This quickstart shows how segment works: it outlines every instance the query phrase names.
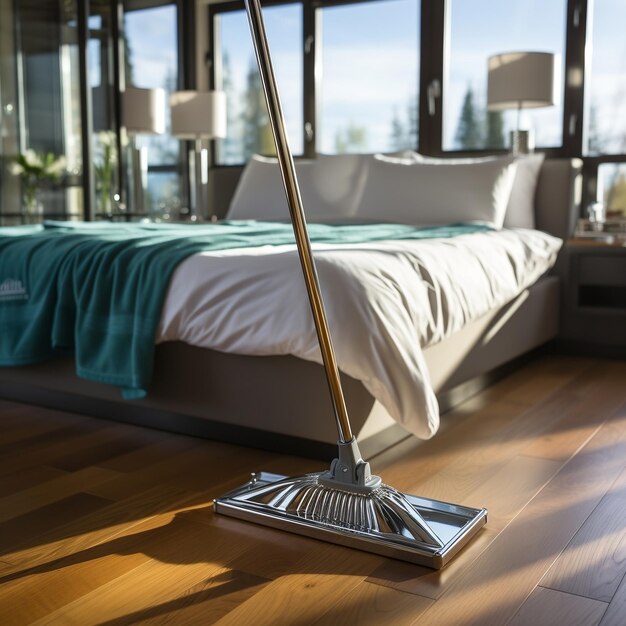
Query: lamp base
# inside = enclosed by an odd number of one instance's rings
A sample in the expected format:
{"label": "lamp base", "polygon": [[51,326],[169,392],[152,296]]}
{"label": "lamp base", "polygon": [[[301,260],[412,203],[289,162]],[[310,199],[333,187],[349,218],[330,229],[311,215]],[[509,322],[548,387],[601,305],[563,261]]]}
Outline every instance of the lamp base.
{"label": "lamp base", "polygon": [[200,139],[196,139],[193,149],[189,151],[189,173],[190,195],[190,217],[191,221],[203,221],[208,213],[208,200],[206,191],[208,183],[208,150],[202,147]]}
{"label": "lamp base", "polygon": [[535,147],[534,132],[531,130],[515,130],[510,132],[510,150],[513,155],[521,155],[530,154],[534,152]]}

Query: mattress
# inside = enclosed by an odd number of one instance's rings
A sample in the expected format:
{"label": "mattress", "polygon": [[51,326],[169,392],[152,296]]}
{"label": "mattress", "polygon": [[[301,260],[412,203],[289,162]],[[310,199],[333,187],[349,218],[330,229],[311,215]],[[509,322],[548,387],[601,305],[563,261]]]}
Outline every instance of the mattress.
{"label": "mattress", "polygon": [[[424,439],[433,436],[439,425],[439,410],[421,349],[438,343],[476,319],[512,300],[553,266],[562,240],[535,230],[511,229],[464,235],[449,239],[418,241],[385,241],[362,244],[313,244],[313,249],[339,368],[364,386],[406,430]],[[193,255],[179,265],[170,281],[155,341],[178,341],[223,352],[247,355],[291,355],[321,364],[321,357],[295,245],[207,252]]]}

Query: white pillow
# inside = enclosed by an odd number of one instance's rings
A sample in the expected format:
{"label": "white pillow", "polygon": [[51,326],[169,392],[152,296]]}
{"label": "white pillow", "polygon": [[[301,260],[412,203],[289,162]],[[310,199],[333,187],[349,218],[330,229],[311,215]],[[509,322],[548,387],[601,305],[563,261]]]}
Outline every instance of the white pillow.
{"label": "white pillow", "polygon": [[[506,211],[503,226],[507,228],[535,228],[535,196],[539,173],[545,157],[542,153],[516,157],[517,168],[514,181]],[[447,165],[451,164],[474,163],[511,158],[509,157],[486,157],[449,159],[429,157],[416,152],[407,153],[401,155],[401,159],[424,163],[434,163]]]}
{"label": "white pillow", "polygon": [[[367,158],[361,155],[319,155],[315,160],[295,161],[295,167],[305,212],[308,219],[316,221],[330,221],[351,216],[355,214],[365,183],[368,163]],[[289,211],[277,159],[253,155],[244,169],[227,214],[227,219],[284,220],[289,220]]]}
{"label": "white pillow", "polygon": [[535,194],[540,171],[545,155],[540,153],[516,158],[517,168],[514,182],[506,212],[504,222],[504,228],[535,228]]}
{"label": "white pillow", "polygon": [[426,162],[413,162],[403,159],[383,158],[375,156],[370,159],[367,180],[357,214],[360,218],[420,225],[459,223],[479,223],[501,229],[514,178],[516,165],[513,158],[490,160],[473,163],[441,164]]}

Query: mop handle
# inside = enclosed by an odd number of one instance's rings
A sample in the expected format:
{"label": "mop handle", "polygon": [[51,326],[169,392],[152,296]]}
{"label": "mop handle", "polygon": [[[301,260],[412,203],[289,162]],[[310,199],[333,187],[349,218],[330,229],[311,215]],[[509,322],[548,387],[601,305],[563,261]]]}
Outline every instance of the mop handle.
{"label": "mop handle", "polygon": [[259,0],[245,0],[245,4],[271,124],[281,173],[289,207],[292,224],[321,352],[336,420],[340,441],[345,443],[352,440],[353,436],[342,389],[337,365],[314,262],[292,156],[289,146],[281,104],[274,74]]}

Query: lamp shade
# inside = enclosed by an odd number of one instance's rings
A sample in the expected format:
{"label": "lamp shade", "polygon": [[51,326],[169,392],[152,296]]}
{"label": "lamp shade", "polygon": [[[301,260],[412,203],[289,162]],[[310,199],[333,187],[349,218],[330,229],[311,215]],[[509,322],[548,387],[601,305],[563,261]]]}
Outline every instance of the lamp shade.
{"label": "lamp shade", "polygon": [[165,134],[165,91],[159,88],[155,89],[146,89],[134,87],[129,87],[123,92],[122,109],[122,121],[129,134]]}
{"label": "lamp shade", "polygon": [[179,91],[170,94],[171,124],[171,131],[173,135],[183,138],[196,139],[201,137],[208,138],[226,138],[226,93],[219,91],[200,92],[196,91]]}
{"label": "lamp shade", "polygon": [[492,111],[520,108],[534,108],[550,106],[558,103],[560,80],[558,80],[560,64],[558,55],[545,52],[508,52],[490,56],[488,60],[488,89],[487,97],[488,109]]}

